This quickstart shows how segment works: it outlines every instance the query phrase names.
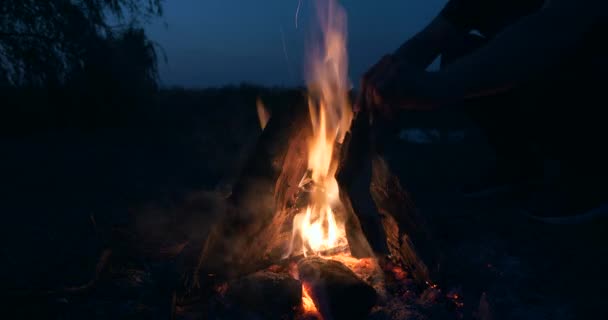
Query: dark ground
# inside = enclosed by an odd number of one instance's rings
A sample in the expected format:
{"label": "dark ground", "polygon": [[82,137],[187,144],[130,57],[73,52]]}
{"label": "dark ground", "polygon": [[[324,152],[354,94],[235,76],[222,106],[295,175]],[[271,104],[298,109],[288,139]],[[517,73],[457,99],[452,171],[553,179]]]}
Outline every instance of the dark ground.
{"label": "dark ground", "polygon": [[[229,91],[213,97],[192,96],[188,104],[171,105],[171,96],[164,97],[166,107],[158,112],[153,121],[116,128],[98,129],[87,133],[67,129],[2,137],[0,202],[1,226],[0,279],[4,309],[26,318],[46,310],[24,293],[83,284],[92,278],[99,253],[106,244],[110,227],[117,225],[133,228],[143,243],[169,243],[203,238],[213,216],[175,209],[209,191],[223,191],[260,132],[255,113],[255,95],[238,96]],[[397,139],[388,151],[390,161],[433,229],[448,263],[442,267],[446,281],[440,286],[462,291],[468,318],[477,310],[483,292],[492,315],[482,312],[479,319],[607,319],[605,270],[607,266],[606,221],[576,226],[542,225],[527,218],[522,212],[522,202],[517,197],[507,196],[481,200],[464,199],[458,191],[463,184],[478,179],[492,163],[492,153],[481,135],[468,120],[456,113],[412,115],[405,126],[436,128],[442,135],[457,130],[466,134],[463,141],[442,140],[429,144],[418,144]],[[124,318],[128,311],[92,315],[91,303],[73,298],[63,298],[51,303],[63,305],[59,316],[48,318]],[[131,298],[106,298],[108,305],[117,300],[123,303]],[[275,105],[287,101],[278,99]]]}

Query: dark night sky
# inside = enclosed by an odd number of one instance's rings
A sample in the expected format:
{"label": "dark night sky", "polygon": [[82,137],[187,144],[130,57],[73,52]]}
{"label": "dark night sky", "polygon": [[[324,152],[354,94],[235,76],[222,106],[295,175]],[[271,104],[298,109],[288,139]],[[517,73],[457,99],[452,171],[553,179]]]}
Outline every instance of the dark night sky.
{"label": "dark night sky", "polygon": [[[232,83],[248,82],[266,85],[290,86],[303,83],[302,64],[306,39],[313,20],[312,0],[303,0],[296,29],[295,14],[299,0],[267,0],[263,1],[241,0],[179,0],[165,2],[165,15],[147,27],[149,37],[164,47],[169,63],[160,62],[161,82],[166,86],[177,85],[191,87],[217,86]],[[356,83],[361,74],[381,56],[393,50],[432,19],[447,0],[385,0],[381,1],[359,0],[341,0],[348,14],[348,37],[351,80]]]}

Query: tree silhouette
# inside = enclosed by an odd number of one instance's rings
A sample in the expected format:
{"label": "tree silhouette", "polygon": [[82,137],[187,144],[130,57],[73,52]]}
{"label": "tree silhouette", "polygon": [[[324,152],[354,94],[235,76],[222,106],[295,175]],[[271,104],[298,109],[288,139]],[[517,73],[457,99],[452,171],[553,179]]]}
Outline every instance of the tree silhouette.
{"label": "tree silhouette", "polygon": [[[95,50],[107,50],[108,41],[123,42],[128,39],[140,41],[140,48],[147,58],[155,58],[155,53],[150,54],[150,47],[142,31],[137,32],[136,26],[143,20],[162,14],[162,0],[1,0],[0,5],[0,84],[45,86],[63,84],[68,79],[70,74],[78,73],[94,60]],[[148,77],[156,72],[156,61],[147,61],[147,69]],[[127,22],[127,28],[117,28],[110,25],[109,20]]]}

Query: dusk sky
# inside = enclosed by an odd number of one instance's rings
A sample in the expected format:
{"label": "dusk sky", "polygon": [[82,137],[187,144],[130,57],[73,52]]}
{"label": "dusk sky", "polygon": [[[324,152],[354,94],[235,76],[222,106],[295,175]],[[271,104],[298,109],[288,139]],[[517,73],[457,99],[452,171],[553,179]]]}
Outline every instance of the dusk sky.
{"label": "dusk sky", "polygon": [[[305,56],[305,44],[314,19],[313,0],[301,0],[297,29],[295,15],[299,0],[267,0],[263,1],[241,0],[174,0],[165,2],[165,12],[163,17],[154,21],[147,28],[149,37],[163,47],[169,63],[160,62],[161,81],[164,86],[206,87],[245,82],[267,85],[290,86],[303,83],[303,63]],[[447,0],[388,0],[380,1],[358,0],[341,0],[348,16],[348,37],[351,80],[355,83],[364,71],[383,55],[393,50],[427,23],[439,12]]]}

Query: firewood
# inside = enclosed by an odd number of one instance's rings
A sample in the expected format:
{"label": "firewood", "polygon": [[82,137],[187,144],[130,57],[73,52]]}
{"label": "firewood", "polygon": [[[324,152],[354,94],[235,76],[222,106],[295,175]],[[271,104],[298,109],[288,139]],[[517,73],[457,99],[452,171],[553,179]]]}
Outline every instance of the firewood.
{"label": "firewood", "polygon": [[305,132],[310,130],[310,124],[307,107],[304,103],[277,109],[267,124],[260,137],[255,147],[255,150],[247,160],[239,178],[233,188],[230,200],[238,206],[243,203],[247,204],[248,198],[255,189],[255,196],[263,196],[264,191],[272,196],[274,192],[276,182],[283,169],[283,165],[289,149],[295,136],[299,132]]}
{"label": "firewood", "polygon": [[204,244],[196,273],[203,269],[228,276],[237,276],[253,272],[259,269],[268,259],[267,255],[277,243],[277,233],[282,232],[288,219],[287,213],[277,208],[287,206],[278,202],[288,202],[294,193],[293,186],[293,177],[282,175],[285,162],[305,170],[306,157],[296,153],[305,146],[310,129],[310,123],[307,106],[303,103],[292,106],[288,106],[274,111],[258,141],[251,155],[247,160],[228,200],[226,211],[212,229]]}
{"label": "firewood", "polygon": [[432,272],[437,270],[438,263],[438,252],[422,217],[418,215],[414,204],[410,196],[401,185],[399,180],[391,171],[389,166],[382,158],[385,137],[394,130],[394,125],[375,119],[373,125],[368,112],[360,112],[354,119],[350,134],[343,148],[342,161],[338,175],[338,181],[341,188],[346,194],[341,196],[342,199],[350,199],[363,231],[373,250],[376,255],[388,255],[411,270],[417,283],[422,286],[431,281]]}
{"label": "firewood", "polygon": [[228,284],[225,297],[234,308],[245,308],[249,311],[258,314],[265,319],[283,319],[288,316],[292,316],[296,308],[301,302],[301,283],[286,273],[276,273],[268,271],[260,271],[232,281]]}
{"label": "firewood", "polygon": [[301,260],[298,264],[299,279],[310,287],[312,298],[318,310],[324,319],[332,319],[336,320],[345,319],[366,319],[371,309],[375,304],[378,297],[376,291],[369,285],[359,278],[356,274],[343,264],[337,261],[324,259],[317,257],[311,257]]}
{"label": "firewood", "polygon": [[[234,187],[226,211],[211,231],[205,243],[194,278],[198,272],[212,272],[231,278],[254,272],[280,260],[289,242],[294,215],[299,211],[297,200],[301,192],[299,184],[307,169],[308,142],[311,135],[309,112],[304,104],[278,110],[273,114]],[[382,149],[382,126],[377,123],[372,126],[367,115],[361,112],[354,120],[350,132],[337,155],[340,161],[337,176],[343,208],[337,210],[345,220],[347,240],[352,254],[356,257],[388,256],[410,269],[417,283],[421,285],[431,282],[432,274],[438,264],[437,254],[423,220],[416,212],[412,199],[378,154]]]}
{"label": "firewood", "polygon": [[[308,168],[308,144],[312,133],[308,108],[303,104],[274,112],[234,188],[224,215],[213,228],[205,243],[198,270],[226,275],[228,278],[254,272],[282,259],[291,235],[293,218],[302,208],[298,207],[297,199],[301,192],[299,185]],[[369,256],[371,251],[348,199],[343,199],[343,208],[335,208],[346,221],[347,237],[352,252],[360,252],[359,256]],[[341,154],[336,152],[337,158]]]}
{"label": "firewood", "polygon": [[350,242],[358,244],[352,247],[354,257],[368,257],[374,255],[389,255],[385,234],[382,228],[380,217],[377,212],[376,206],[370,193],[370,189],[372,174],[372,165],[371,158],[372,152],[371,129],[367,115],[363,113],[358,115],[354,120],[349,133],[342,148],[341,164],[337,177],[341,192],[340,197],[342,202],[350,204],[357,218],[363,233],[373,252],[360,249],[362,241],[351,241],[355,237],[347,230]]}
{"label": "firewood", "polygon": [[421,286],[431,283],[438,266],[438,254],[432,238],[423,218],[419,215],[409,195],[401,186],[398,178],[391,174],[387,163],[380,157],[374,157],[374,169],[371,192],[381,217],[391,255],[407,267],[412,273],[416,282]]}

